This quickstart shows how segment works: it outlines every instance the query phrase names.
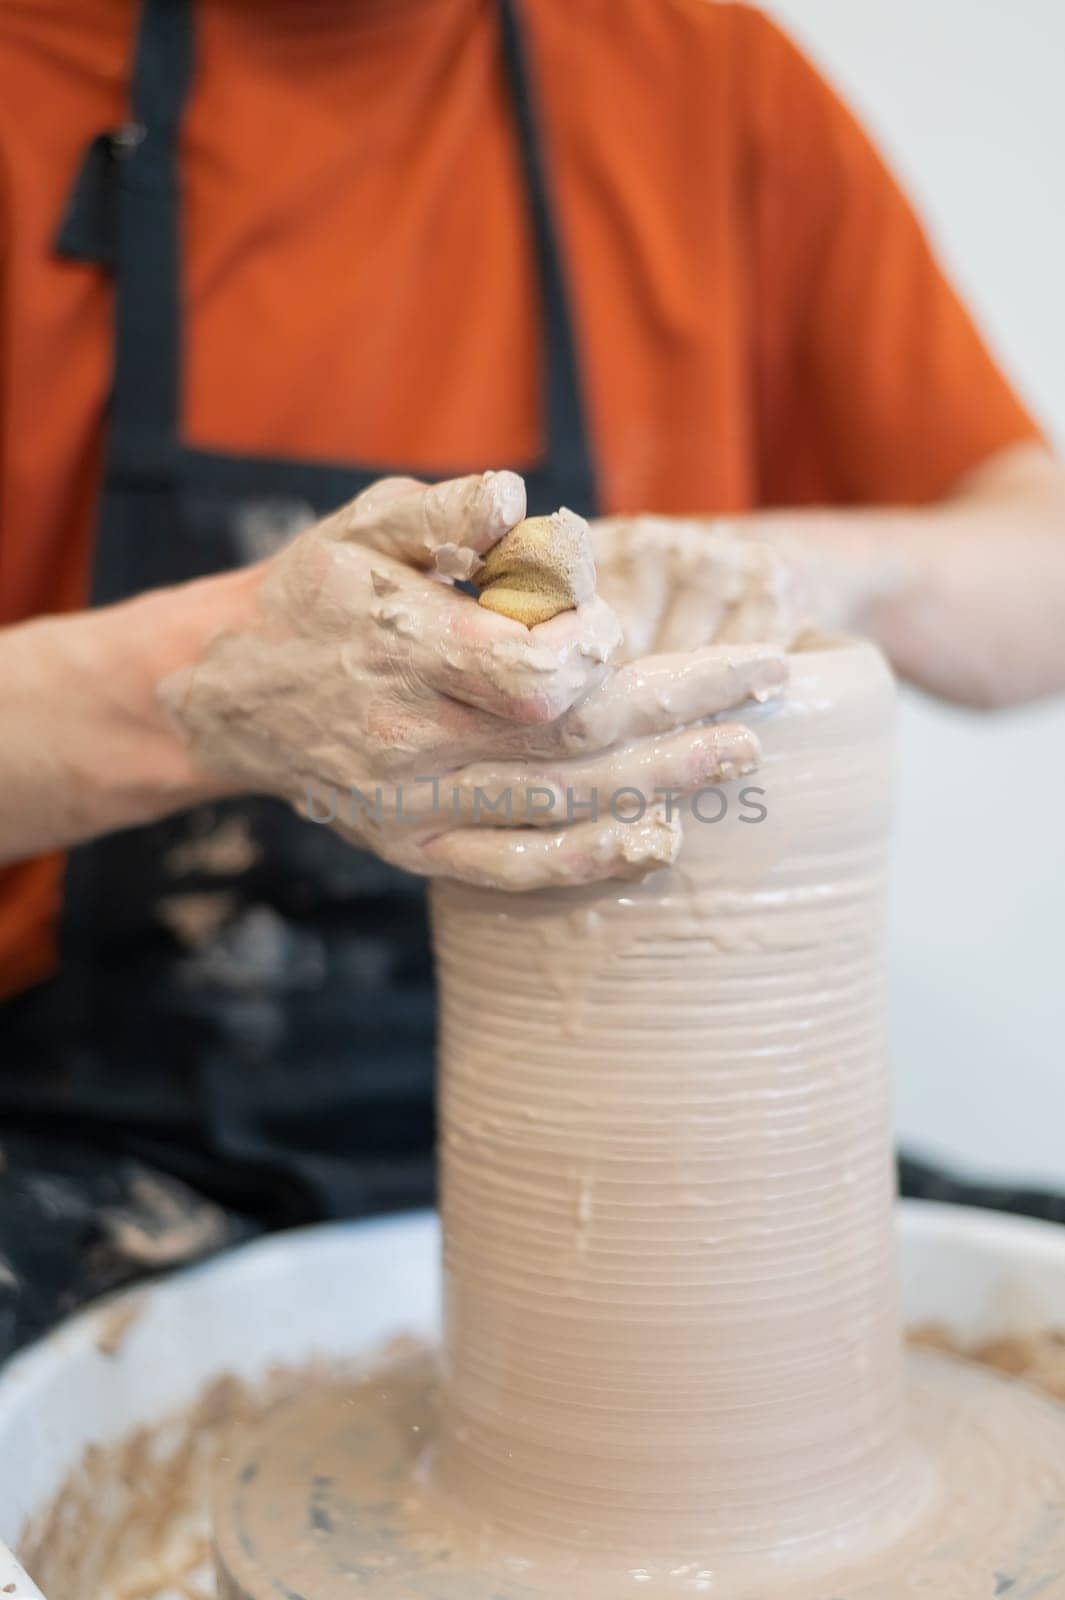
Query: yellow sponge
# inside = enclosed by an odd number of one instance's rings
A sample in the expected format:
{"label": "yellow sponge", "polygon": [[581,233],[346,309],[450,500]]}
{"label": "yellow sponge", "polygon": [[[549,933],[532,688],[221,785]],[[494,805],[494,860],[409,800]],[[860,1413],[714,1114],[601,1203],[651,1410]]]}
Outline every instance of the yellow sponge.
{"label": "yellow sponge", "polygon": [[480,592],[479,604],[532,627],[593,598],[596,578],[588,526],[584,519],[564,508],[548,516],[529,518],[518,524],[491,549],[472,579]]}

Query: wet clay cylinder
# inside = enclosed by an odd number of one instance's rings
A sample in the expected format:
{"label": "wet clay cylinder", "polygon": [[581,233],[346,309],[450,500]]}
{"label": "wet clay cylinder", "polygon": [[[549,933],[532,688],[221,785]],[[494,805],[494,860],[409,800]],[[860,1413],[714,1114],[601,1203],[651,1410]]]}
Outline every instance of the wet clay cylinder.
{"label": "wet clay cylinder", "polygon": [[904,1392],[892,1229],[893,1168],[883,1028],[882,915],[891,787],[892,683],[873,649],[842,642],[793,654],[786,698],[751,712],[765,755],[758,779],[733,786],[699,798],[676,866],[639,884],[515,897],[439,883],[432,894],[442,1011],[440,1044],[446,1325],[442,1363],[429,1348],[379,1353],[355,1373],[319,1374],[233,1445],[211,1503],[220,1600],[378,1600],[670,1600],[715,1593],[733,1600],[966,1600],[1058,1594],[1065,1582],[1065,1411],[973,1366],[925,1354],[908,1358]]}
{"label": "wet clay cylinder", "polygon": [[874,648],[844,641],[795,654],[786,699],[752,712],[765,757],[757,778],[697,797],[677,866],[640,884],[512,896],[439,882],[432,895],[440,997],[441,1182],[445,1261],[445,1341],[440,1434],[431,1468],[438,1489],[506,1537],[587,1552],[724,1559],[885,1538],[906,1520],[917,1482],[905,1435],[892,1216],[893,1160],[884,1024],[883,913],[892,784],[893,683]]}

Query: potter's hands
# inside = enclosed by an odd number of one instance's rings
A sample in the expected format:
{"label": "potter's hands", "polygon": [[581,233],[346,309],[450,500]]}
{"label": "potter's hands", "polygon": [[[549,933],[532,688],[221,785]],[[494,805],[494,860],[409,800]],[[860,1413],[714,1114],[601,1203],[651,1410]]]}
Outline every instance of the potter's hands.
{"label": "potter's hands", "polygon": [[618,822],[605,803],[622,786],[685,792],[755,768],[758,743],[745,728],[729,724],[685,726],[776,690],[784,679],[781,659],[767,650],[703,651],[612,668],[622,635],[611,609],[597,598],[532,629],[480,607],[447,580],[466,576],[525,511],[524,486],[513,473],[495,473],[429,487],[399,479],[380,482],[248,575],[243,615],[209,643],[193,666],[169,675],[159,693],[200,767],[238,791],[271,792],[411,872],[516,888],[641,875],[675,856],[680,824],[652,803],[640,822]]}
{"label": "potter's hands", "polygon": [[894,592],[899,582],[899,561],[861,526],[830,542],[820,536],[816,516],[767,513],[736,519],[698,519],[646,516],[605,518],[591,524],[599,593],[617,613],[625,634],[624,655],[633,656],[652,650],[690,650],[709,643],[769,643],[788,649],[814,630],[825,633],[862,629],[864,613],[871,602]]}

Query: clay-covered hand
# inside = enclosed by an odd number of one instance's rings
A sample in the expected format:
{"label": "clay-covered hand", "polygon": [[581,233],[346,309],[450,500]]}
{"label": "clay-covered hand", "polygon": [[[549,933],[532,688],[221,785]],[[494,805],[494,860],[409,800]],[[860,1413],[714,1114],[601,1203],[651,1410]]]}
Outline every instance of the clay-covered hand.
{"label": "clay-covered hand", "polygon": [[779,653],[763,648],[701,651],[613,668],[622,637],[612,610],[595,596],[533,628],[479,605],[450,581],[478,574],[485,556],[525,515],[524,485],[514,473],[496,472],[427,487],[409,479],[382,480],[251,573],[244,622],[212,640],[197,663],[168,677],[159,693],[200,766],[240,792],[271,792],[409,871],[516,888],[640,875],[674,858],[680,827],[663,804],[649,804],[640,821],[617,821],[605,799],[626,783],[684,792],[754,769],[758,754],[756,738],[743,727],[701,720],[780,688],[785,670]]}
{"label": "clay-covered hand", "polygon": [[683,650],[713,643],[771,643],[785,649],[795,646],[805,634],[861,631],[863,610],[871,601],[893,592],[900,580],[899,564],[878,545],[872,533],[830,540],[817,537],[816,519],[808,513],[795,517],[773,512],[732,519],[643,516],[604,518],[590,524],[600,594],[617,613],[625,635],[624,654],[631,657],[653,649]]}

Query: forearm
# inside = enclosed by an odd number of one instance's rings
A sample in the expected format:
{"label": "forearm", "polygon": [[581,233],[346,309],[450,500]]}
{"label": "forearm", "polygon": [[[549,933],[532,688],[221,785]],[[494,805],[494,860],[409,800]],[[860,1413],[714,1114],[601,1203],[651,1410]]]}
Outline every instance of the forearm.
{"label": "forearm", "polygon": [[9,861],[68,846],[98,834],[149,821],[219,793],[219,783],[198,770],[157,699],[157,687],[167,674],[198,659],[208,640],[232,626],[248,606],[249,574],[241,572],[149,594],[118,606],[66,616],[44,618],[0,632],[0,861]]}
{"label": "forearm", "polygon": [[840,615],[832,620],[875,637],[902,677],[941,698],[985,709],[1016,704],[1065,689],[1065,472],[1041,447],[1025,446],[1004,453],[937,505],[909,510],[877,509],[774,513],[758,519],[767,532],[797,538],[822,566],[825,591],[833,587]]}

